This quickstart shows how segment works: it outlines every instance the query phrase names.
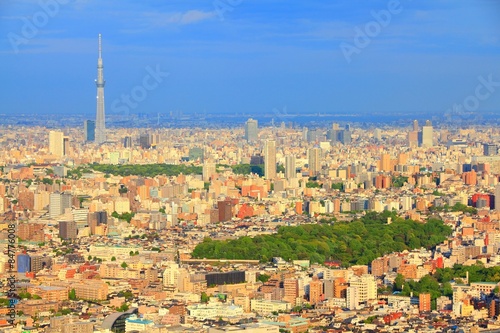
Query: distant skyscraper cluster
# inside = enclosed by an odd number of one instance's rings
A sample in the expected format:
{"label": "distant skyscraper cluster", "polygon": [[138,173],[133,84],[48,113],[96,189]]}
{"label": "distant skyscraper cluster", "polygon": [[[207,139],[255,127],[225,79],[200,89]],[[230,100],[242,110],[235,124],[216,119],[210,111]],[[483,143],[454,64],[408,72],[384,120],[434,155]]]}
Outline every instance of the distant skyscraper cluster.
{"label": "distant skyscraper cluster", "polygon": [[413,128],[408,134],[408,145],[411,147],[419,146],[428,148],[434,146],[434,140],[433,138],[434,132],[432,124],[430,120],[427,120],[421,131],[419,129],[419,125],[417,120],[414,120],[412,124]]}
{"label": "distant skyscraper cluster", "polygon": [[344,129],[340,129],[339,125],[335,123],[334,123],[331,128],[327,133],[327,139],[331,141],[333,143],[337,142],[341,142],[343,144],[350,144],[352,141],[352,132],[350,126],[351,125],[346,125]]}

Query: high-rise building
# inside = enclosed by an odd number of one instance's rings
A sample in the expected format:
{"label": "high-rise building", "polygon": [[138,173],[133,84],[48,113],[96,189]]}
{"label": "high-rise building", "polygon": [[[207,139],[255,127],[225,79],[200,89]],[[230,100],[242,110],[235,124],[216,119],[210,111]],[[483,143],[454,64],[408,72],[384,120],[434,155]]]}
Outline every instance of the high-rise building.
{"label": "high-rise building", "polygon": [[421,134],[417,131],[411,131],[409,132],[408,133],[408,146],[411,147],[417,147],[419,143],[419,134]]}
{"label": "high-rise building", "polygon": [[296,157],[293,155],[287,155],[285,158],[285,178],[288,180],[294,178],[296,178]]}
{"label": "high-rise building", "polygon": [[339,138],[339,126],[337,123],[333,123],[331,129],[327,131],[327,139],[331,141],[333,143],[338,142]]}
{"label": "high-rise building", "polygon": [[219,216],[219,222],[223,222],[230,221],[232,217],[232,205],[231,200],[227,198],[227,199],[222,201],[218,201],[217,205]]}
{"label": "high-rise building", "polygon": [[71,208],[72,204],[72,195],[69,193],[63,193],[55,192],[50,194],[49,201],[49,216],[50,218],[54,218],[64,213],[66,208]]}
{"label": "high-rise building", "polygon": [[59,224],[59,235],[61,239],[75,239],[77,236],[77,226],[76,222],[72,221],[60,221]]}
{"label": "high-rise building", "polygon": [[357,288],[357,295],[359,303],[371,300],[377,299],[377,283],[374,276],[370,274],[364,274],[360,276],[354,276],[349,279],[349,283],[350,287],[354,287]]}
{"label": "high-rise building", "polygon": [[206,182],[210,181],[210,179],[216,172],[216,164],[211,162],[205,162],[203,165],[202,174],[203,172],[203,181]]}
{"label": "high-rise building", "polygon": [[292,278],[288,278],[284,280],[284,300],[291,303],[295,303],[297,297],[299,297],[299,284],[297,279]]}
{"label": "high-rise building", "polygon": [[17,272],[19,273],[23,273],[30,272],[31,270],[31,263],[30,256],[27,254],[23,253],[18,255],[17,256],[16,261],[15,261],[17,265]]}
{"label": "high-rise building", "polygon": [[309,300],[310,304],[316,304],[322,301],[323,295],[323,281],[319,280],[317,276],[314,276],[312,281],[310,282],[309,295]]}
{"label": "high-rise building", "polygon": [[392,171],[391,168],[391,162],[390,155],[386,153],[384,153],[381,155],[380,164],[380,171],[388,172]]}
{"label": "high-rise building", "polygon": [[151,148],[151,138],[149,134],[141,134],[139,138],[139,143],[142,149],[147,149]]}
{"label": "high-rise building", "polygon": [[61,157],[65,155],[64,133],[63,132],[55,131],[50,131],[49,134],[49,153],[58,157]]}
{"label": "high-rise building", "polygon": [[418,120],[414,120],[413,123],[413,130],[414,132],[418,132],[419,130]]}
{"label": "high-rise building", "polygon": [[163,276],[163,285],[166,286],[173,286],[177,287],[178,283],[178,279],[180,274],[180,269],[178,264],[174,262],[167,262],[167,265],[164,271]]}
{"label": "high-rise building", "polygon": [[258,140],[258,121],[251,118],[250,117],[245,124],[245,139],[249,142],[254,142]]}
{"label": "high-rise building", "polygon": [[317,176],[321,170],[321,150],[319,147],[315,147],[308,150],[308,155],[309,170],[310,176]]}
{"label": "high-rise building", "polygon": [[273,140],[266,140],[264,147],[264,175],[266,179],[272,179],[276,178],[276,142]]}
{"label": "high-rise building", "polygon": [[132,146],[132,137],[130,136],[126,136],[125,138],[124,136],[123,143],[123,147],[126,148],[131,148]]}
{"label": "high-rise building", "polygon": [[495,188],[494,200],[495,210],[500,211],[500,184],[497,184]]}
{"label": "high-rise building", "polygon": [[85,120],[84,123],[84,131],[85,141],[90,142],[96,141],[95,140],[95,121],[91,120]]}
{"label": "high-rise building", "polygon": [[344,130],[340,130],[337,135],[338,137],[338,141],[340,141],[343,145],[350,144],[352,141],[352,133],[350,125],[348,125],[350,124],[346,125]]}
{"label": "high-rise building", "polygon": [[420,138],[420,142],[419,142],[421,147],[431,147],[434,145],[433,140],[433,128],[432,124],[428,119],[425,124],[422,128],[422,130]]}
{"label": "high-rise building", "polygon": [[483,154],[486,156],[490,156],[497,155],[498,153],[498,146],[497,146],[493,144],[483,144]]}
{"label": "high-rise building", "polygon": [[49,268],[50,267],[52,262],[51,257],[38,255],[30,255],[30,264],[31,270],[29,271],[36,273],[45,268]]}
{"label": "high-rise building", "polygon": [[101,35],[100,33],[98,39],[98,54],[97,77],[96,81],[97,91],[97,105],[95,127],[95,141],[99,144],[103,144],[106,140],[105,116],[104,97],[104,90],[105,82],[103,72],[102,50]]}

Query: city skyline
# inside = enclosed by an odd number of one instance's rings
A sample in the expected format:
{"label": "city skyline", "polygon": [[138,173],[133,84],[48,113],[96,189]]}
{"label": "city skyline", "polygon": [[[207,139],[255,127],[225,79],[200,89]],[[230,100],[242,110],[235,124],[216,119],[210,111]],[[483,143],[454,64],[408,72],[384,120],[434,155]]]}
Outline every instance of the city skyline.
{"label": "city skyline", "polygon": [[[328,114],[385,112],[389,113],[434,112],[438,114],[468,112],[498,111],[500,74],[495,64],[499,54],[498,22],[499,4],[485,0],[472,3],[461,1],[412,2],[400,1],[393,9],[387,1],[375,1],[362,5],[358,2],[326,3],[319,1],[284,6],[281,1],[242,3],[233,6],[217,7],[217,2],[180,2],[136,4],[128,1],[103,3],[92,1],[59,2],[53,7],[41,6],[37,1],[9,2],[2,8],[0,30],[4,37],[0,43],[1,70],[11,83],[1,93],[4,113],[11,115],[24,113],[89,114],[93,111],[91,76],[95,51],[95,34],[102,32],[105,36],[108,86],[106,107],[111,116],[144,113],[151,114],[181,111],[187,114],[202,113],[240,113],[259,115],[314,113]],[[490,93],[476,105],[466,98],[475,95],[478,84],[483,84],[482,92]],[[133,96],[130,104],[123,99],[125,95]],[[142,86],[147,96],[137,94]],[[109,15],[118,8],[119,15]],[[27,91],[30,98],[21,98]]]}

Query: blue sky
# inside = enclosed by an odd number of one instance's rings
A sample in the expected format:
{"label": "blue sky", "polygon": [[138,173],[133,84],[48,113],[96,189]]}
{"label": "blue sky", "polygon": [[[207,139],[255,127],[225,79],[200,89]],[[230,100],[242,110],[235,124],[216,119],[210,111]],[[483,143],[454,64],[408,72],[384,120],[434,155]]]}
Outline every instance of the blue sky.
{"label": "blue sky", "polygon": [[[95,110],[95,86],[97,55],[97,35],[102,32],[106,105],[106,113],[166,113],[170,112],[264,114],[286,107],[288,113],[408,113],[431,112],[442,113],[474,94],[481,76],[500,83],[500,2],[495,0],[400,0],[392,13],[388,9],[393,1],[363,0],[324,1],[314,0],[140,0],[0,0],[0,68],[2,88],[0,92],[0,113],[51,113],[92,114]],[[475,111],[500,111],[500,85],[475,107]],[[340,45],[356,47],[357,31],[369,32],[368,41],[347,59]],[[149,74],[148,68],[169,72],[159,82],[146,80],[155,87],[144,91],[144,80]],[[374,13],[389,13],[388,21],[377,23]],[[132,106],[123,102],[122,96],[135,92]],[[40,4],[51,4],[48,10]]]}

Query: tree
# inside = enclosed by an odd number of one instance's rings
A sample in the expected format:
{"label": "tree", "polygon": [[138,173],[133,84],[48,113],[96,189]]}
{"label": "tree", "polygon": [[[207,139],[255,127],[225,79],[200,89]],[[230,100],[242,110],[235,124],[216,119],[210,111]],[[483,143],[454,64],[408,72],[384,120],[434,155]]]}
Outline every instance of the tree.
{"label": "tree", "polygon": [[111,259],[111,261],[116,261],[116,257],[114,256],[112,256]]}
{"label": "tree", "polygon": [[266,274],[259,274],[258,278],[257,279],[262,282],[265,283],[269,280],[271,276]]}
{"label": "tree", "polygon": [[394,281],[393,290],[396,291],[402,291],[404,283],[405,283],[405,279],[403,275],[398,273]]}
{"label": "tree", "polygon": [[74,301],[75,300],[77,299],[76,294],[76,292],[74,288],[70,290],[68,296],[69,299]]}
{"label": "tree", "polygon": [[129,310],[129,305],[125,303],[121,305],[117,310],[120,312],[125,312]]}
{"label": "tree", "polygon": [[126,269],[128,266],[126,262],[122,262],[121,267],[124,269]]}
{"label": "tree", "polygon": [[201,295],[201,302],[204,303],[208,303],[210,299],[210,297],[206,294],[208,293],[204,292]]}

